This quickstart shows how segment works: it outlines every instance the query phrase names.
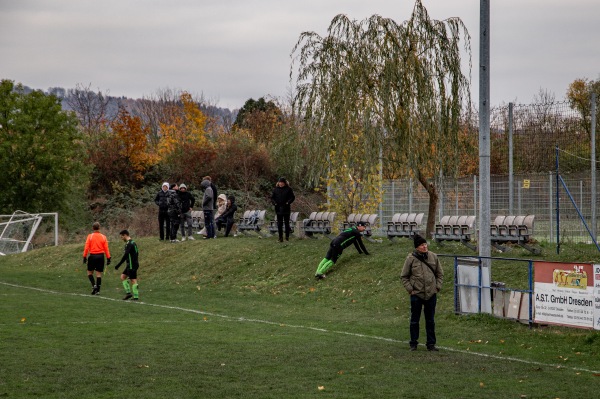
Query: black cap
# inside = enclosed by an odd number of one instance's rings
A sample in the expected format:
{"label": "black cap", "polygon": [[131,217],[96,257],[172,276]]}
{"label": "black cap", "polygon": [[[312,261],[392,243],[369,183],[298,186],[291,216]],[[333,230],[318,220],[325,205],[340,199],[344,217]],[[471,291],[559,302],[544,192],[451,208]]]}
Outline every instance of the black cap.
{"label": "black cap", "polygon": [[356,226],[361,226],[366,227],[366,222],[360,221],[356,223]]}
{"label": "black cap", "polygon": [[418,234],[417,233],[414,237],[414,247],[416,248],[423,244],[428,242],[423,237]]}

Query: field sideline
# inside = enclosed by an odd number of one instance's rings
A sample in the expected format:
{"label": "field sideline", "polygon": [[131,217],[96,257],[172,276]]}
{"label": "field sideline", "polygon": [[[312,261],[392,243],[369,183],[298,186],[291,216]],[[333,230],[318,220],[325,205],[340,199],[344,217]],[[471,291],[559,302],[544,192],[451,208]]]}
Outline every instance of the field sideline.
{"label": "field sideline", "polygon": [[[0,258],[0,354],[0,397],[96,398],[223,397],[267,398],[332,397],[338,398],[393,397],[421,398],[438,397],[564,397],[595,395],[600,382],[600,336],[594,331],[550,327],[530,329],[523,325],[485,316],[455,316],[452,310],[452,269],[446,266],[446,285],[441,295],[437,321],[440,353],[408,352],[408,304],[397,277],[404,257],[411,248],[406,243],[367,244],[372,256],[360,258],[352,248],[348,249],[327,281],[317,282],[312,279],[313,269],[326,248],[327,240],[294,240],[288,245],[250,238],[169,245],[148,238],[139,240],[142,261],[139,303],[123,302],[117,272],[108,273],[101,297],[89,296],[83,266],[74,261],[80,259],[81,245],[68,245]],[[581,262],[587,255],[579,248],[575,253]],[[118,259],[118,248],[112,241],[113,258]]]}

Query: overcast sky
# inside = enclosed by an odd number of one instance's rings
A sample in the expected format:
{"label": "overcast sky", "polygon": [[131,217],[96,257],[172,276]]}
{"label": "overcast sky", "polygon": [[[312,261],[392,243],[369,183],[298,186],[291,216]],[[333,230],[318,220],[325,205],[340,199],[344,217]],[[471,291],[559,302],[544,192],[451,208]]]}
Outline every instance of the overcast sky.
{"label": "overcast sky", "polygon": [[[118,96],[141,98],[164,88],[181,89],[200,95],[221,107],[240,108],[247,99],[271,96],[284,99],[289,91],[290,52],[303,31],[314,31],[323,35],[335,15],[343,13],[352,19],[361,20],[375,14],[401,22],[409,18],[414,6],[414,0],[153,0],[0,0],[0,79],[9,79],[37,89],[56,87],[72,88],[79,83]],[[555,94],[556,100],[563,100],[568,84],[577,78],[600,79],[600,0],[491,0],[491,105],[511,102],[530,103],[542,88]],[[472,92],[474,104],[478,103],[479,0],[422,0],[433,19],[460,17],[466,24],[472,39]]]}

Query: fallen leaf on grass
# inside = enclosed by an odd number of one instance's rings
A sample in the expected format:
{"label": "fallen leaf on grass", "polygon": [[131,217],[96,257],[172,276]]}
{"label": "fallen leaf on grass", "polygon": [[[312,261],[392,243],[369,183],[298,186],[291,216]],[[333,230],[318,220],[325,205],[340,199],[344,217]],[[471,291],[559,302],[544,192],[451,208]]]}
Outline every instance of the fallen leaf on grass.
{"label": "fallen leaf on grass", "polygon": [[484,388],[485,384],[482,382],[479,383],[480,388]]}
{"label": "fallen leaf on grass", "polygon": [[325,389],[325,387],[323,386],[318,386],[318,390],[321,391]]}
{"label": "fallen leaf on grass", "polygon": [[149,366],[147,365],[139,365],[136,367],[141,368],[149,368]]}
{"label": "fallen leaf on grass", "polygon": [[25,323],[26,319],[25,317],[21,318],[20,321],[21,323]]}

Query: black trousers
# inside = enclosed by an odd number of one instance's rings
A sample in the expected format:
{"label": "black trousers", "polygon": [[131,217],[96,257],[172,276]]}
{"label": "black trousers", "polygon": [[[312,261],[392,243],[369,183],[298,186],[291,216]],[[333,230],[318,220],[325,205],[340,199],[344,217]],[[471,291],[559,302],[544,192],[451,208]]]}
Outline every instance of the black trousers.
{"label": "black trousers", "polygon": [[410,296],[411,317],[410,320],[410,345],[415,347],[418,343],[419,335],[419,326],[421,315],[423,312],[425,320],[426,344],[428,347],[436,344],[435,323],[435,313],[437,300],[437,296],[435,293],[430,299],[426,300],[422,299],[415,295]]}
{"label": "black trousers", "polygon": [[330,247],[325,257],[325,258],[333,261],[333,263],[336,263],[339,258],[342,254],[344,249],[337,245],[334,245],[330,244]]}
{"label": "black trousers", "polygon": [[170,232],[170,240],[176,240],[177,238],[177,234],[179,229],[180,223],[180,219],[179,215],[172,213],[170,215],[169,214],[171,227]]}
{"label": "black trousers", "polygon": [[170,219],[168,214],[168,210],[161,210],[159,209],[158,217],[159,227],[159,234],[160,240],[164,240],[165,238],[165,231],[166,233],[167,239],[170,238],[171,231],[170,230]]}
{"label": "black trousers", "polygon": [[277,214],[277,223],[279,238],[282,239],[283,237],[283,228],[285,224],[285,238],[288,239],[290,234],[290,213],[286,213],[284,214]]}

